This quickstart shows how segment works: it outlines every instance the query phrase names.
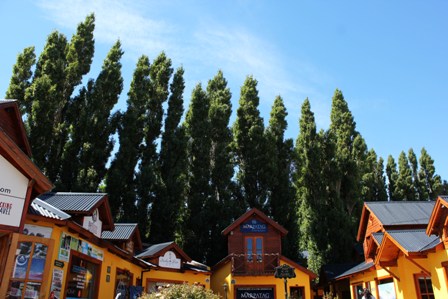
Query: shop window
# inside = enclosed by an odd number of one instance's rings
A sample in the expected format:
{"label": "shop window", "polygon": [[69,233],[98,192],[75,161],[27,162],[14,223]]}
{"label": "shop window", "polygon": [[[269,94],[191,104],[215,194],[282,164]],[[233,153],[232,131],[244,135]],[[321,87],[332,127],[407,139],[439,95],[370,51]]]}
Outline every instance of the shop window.
{"label": "shop window", "polygon": [[115,298],[119,293],[120,295],[119,299],[128,299],[130,294],[130,287],[132,284],[132,280],[133,276],[132,275],[129,271],[117,268],[116,272],[115,289]]}
{"label": "shop window", "polygon": [[290,287],[290,298],[293,299],[304,299],[305,297],[305,291],[304,287]]}
{"label": "shop window", "polygon": [[66,299],[76,299],[74,298],[92,299],[97,298],[98,283],[99,277],[99,263],[85,255],[73,252],[71,254],[71,258],[67,276],[66,289]]}
{"label": "shop window", "polygon": [[377,284],[379,294],[379,298],[387,298],[396,299],[396,295],[395,291],[394,282],[392,278],[385,278],[387,279],[382,279],[378,281],[378,286]]}
{"label": "shop window", "polygon": [[355,284],[357,285],[353,285],[353,290],[355,294],[355,298],[357,299],[361,299],[363,295],[363,288],[364,290],[363,284]]}
{"label": "shop window", "polygon": [[25,236],[20,236],[16,235],[14,238],[12,243],[16,250],[10,252],[6,267],[8,272],[9,281],[7,287],[7,298],[15,299],[30,298],[40,298],[43,294],[43,292],[47,283],[44,279],[48,275],[49,263],[47,263],[47,257],[51,255],[53,241],[48,239]]}
{"label": "shop window", "polygon": [[159,291],[164,288],[174,284],[181,284],[184,282],[180,281],[158,281],[147,279],[147,285],[146,289],[147,293],[155,293]]}
{"label": "shop window", "polygon": [[424,275],[418,274],[420,275],[415,275],[415,279],[417,290],[418,298],[421,299],[435,299],[434,295],[431,278],[432,277]]}
{"label": "shop window", "polygon": [[253,262],[255,256],[255,261],[258,262],[262,262],[263,260],[263,238],[261,237],[247,237],[246,240],[246,251],[247,261],[249,262]]}

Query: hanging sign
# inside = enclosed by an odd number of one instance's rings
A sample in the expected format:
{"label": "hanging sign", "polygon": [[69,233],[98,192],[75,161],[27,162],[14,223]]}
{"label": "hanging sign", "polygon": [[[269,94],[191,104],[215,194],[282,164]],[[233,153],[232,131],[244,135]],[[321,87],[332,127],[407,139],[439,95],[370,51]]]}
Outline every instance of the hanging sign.
{"label": "hanging sign", "polygon": [[267,224],[263,222],[259,221],[255,219],[253,219],[249,221],[242,224],[241,223],[240,230],[241,232],[246,233],[267,233],[268,229]]}
{"label": "hanging sign", "polygon": [[180,269],[181,265],[181,260],[176,257],[175,253],[171,251],[167,251],[164,255],[159,257],[159,266],[161,267],[177,269]]}
{"label": "hanging sign", "polygon": [[0,154],[0,171],[3,175],[0,181],[0,225],[5,225],[19,227],[22,217],[27,190],[29,180]]}

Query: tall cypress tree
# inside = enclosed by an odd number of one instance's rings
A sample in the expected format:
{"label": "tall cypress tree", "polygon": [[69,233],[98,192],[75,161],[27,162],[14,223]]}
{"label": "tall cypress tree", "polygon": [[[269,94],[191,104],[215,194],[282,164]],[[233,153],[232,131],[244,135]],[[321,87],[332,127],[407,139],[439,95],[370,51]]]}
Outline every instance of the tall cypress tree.
{"label": "tall cypress tree", "polygon": [[385,179],[383,165],[383,160],[380,156],[379,160],[375,151],[372,148],[368,153],[366,160],[366,167],[367,171],[363,174],[363,180],[362,197],[364,201],[387,201],[387,195]]}
{"label": "tall cypress tree", "polygon": [[238,168],[237,178],[244,198],[246,207],[255,207],[263,210],[266,208],[268,171],[266,166],[269,162],[264,133],[264,127],[263,120],[258,109],[259,103],[259,99],[257,87],[257,81],[249,75],[246,79],[241,89],[241,93],[239,101],[239,106],[237,110],[237,118],[233,126],[233,134],[234,136],[233,149]]}
{"label": "tall cypress tree", "polygon": [[159,158],[157,150],[158,140],[161,134],[163,115],[164,114],[163,105],[168,99],[169,91],[169,83],[173,70],[171,66],[171,60],[162,52],[155,60],[150,69],[150,96],[145,115],[144,137],[141,160],[137,177],[137,200],[138,222],[144,238],[148,238],[149,227],[149,223],[148,219],[151,218],[151,222],[164,223],[164,231],[156,231],[151,228],[150,240],[155,243],[174,239],[176,220],[175,214],[179,211],[173,211],[169,209],[163,209],[151,213],[150,208],[151,204],[160,192],[161,187],[160,168]]}
{"label": "tall cypress tree", "polygon": [[392,155],[389,155],[386,167],[386,172],[388,183],[387,187],[388,195],[390,201],[394,201],[401,200],[396,192],[396,181],[397,183],[398,175],[397,166],[394,159]]}
{"label": "tall cypress tree", "polygon": [[[183,112],[183,93],[185,86],[183,76],[184,72],[183,68],[179,68],[175,73],[170,88],[170,96],[168,100],[168,104],[167,115],[165,120],[164,131],[162,135],[160,154],[160,165],[162,185],[160,189],[157,197],[155,197],[152,206],[152,211],[155,218],[158,213],[163,213],[163,209],[171,209],[175,211],[183,210],[182,207],[185,203],[185,198],[187,179],[187,154],[186,150],[187,144],[187,138],[184,127],[180,123]],[[165,223],[158,222],[156,217],[151,224],[151,234],[156,234],[164,229]],[[174,229],[176,232],[181,230],[177,226],[180,222],[176,221]],[[183,236],[179,236],[176,241],[182,244],[182,240],[178,240]],[[179,215],[172,214],[176,217]]]}
{"label": "tall cypress tree", "polygon": [[32,68],[36,62],[36,58],[35,51],[34,47],[28,47],[23,50],[23,52],[18,55],[16,63],[13,67],[13,72],[7,92],[5,97],[8,99],[16,99],[19,101],[20,109],[23,114],[29,113],[31,109],[31,103],[25,101],[25,94],[26,90],[30,87],[31,83],[32,73],[33,75]]}
{"label": "tall cypress tree", "polygon": [[411,147],[408,151],[408,159],[411,172],[412,180],[412,189],[414,194],[415,200],[419,200],[422,198],[421,195],[421,186],[420,181],[418,175],[418,161],[416,156],[412,148]]}
{"label": "tall cypress tree", "polygon": [[399,199],[404,200],[415,200],[416,198],[415,193],[413,187],[412,177],[412,173],[411,169],[409,165],[408,159],[404,151],[402,151],[399,156],[398,163],[398,175],[396,183],[396,193]]}
{"label": "tall cypress tree", "polygon": [[[63,151],[67,137],[67,129],[70,125],[65,118],[70,98],[76,86],[80,84],[83,76],[89,72],[94,50],[93,32],[94,28],[94,15],[92,14],[86,17],[85,21],[79,24],[76,32],[69,43],[64,35],[54,32],[49,35],[43,51],[39,57],[31,85],[26,88],[24,95],[23,112],[27,114],[26,123],[30,140],[33,147],[33,157],[35,161],[53,182],[58,179]],[[29,55],[28,60],[24,65],[25,70],[31,61]],[[42,122],[42,117],[48,118]],[[23,79],[26,75],[20,77]]]}
{"label": "tall cypress tree", "polygon": [[274,101],[270,115],[269,125],[266,130],[266,135],[267,145],[271,146],[270,163],[271,170],[268,172],[271,176],[268,183],[268,188],[270,196],[269,201],[270,213],[272,217],[289,231],[288,235],[283,240],[284,253],[291,258],[298,258],[297,235],[297,226],[295,214],[297,209],[295,202],[295,196],[291,178],[291,172],[293,164],[294,152],[292,139],[285,139],[284,135],[287,128],[287,124],[286,117],[288,113],[281,97],[277,96]]}
{"label": "tall cypress tree", "polygon": [[137,217],[137,212],[135,204],[136,198],[136,192],[135,171],[140,155],[140,147],[143,141],[144,131],[144,117],[149,99],[150,89],[150,63],[148,57],[143,55],[138,60],[128,94],[127,105],[127,109],[123,114],[118,128],[119,142],[120,140],[119,148],[110,166],[106,179],[106,191],[109,195],[109,200],[112,212],[116,219],[120,221],[136,221]]}
{"label": "tall cypress tree", "polygon": [[185,240],[184,248],[194,258],[201,261],[205,261],[205,243],[208,239],[208,229],[204,229],[203,225],[203,221],[208,216],[209,212],[206,208],[210,207],[208,202],[211,200],[210,171],[210,156],[211,146],[209,113],[210,101],[206,93],[202,88],[199,83],[193,91],[189,109],[186,116],[185,125],[189,141],[188,148],[189,172],[188,181],[187,212],[184,224]]}
{"label": "tall cypress tree", "polygon": [[230,90],[227,86],[227,82],[220,70],[215,77],[207,83],[207,95],[210,100],[209,118],[210,120],[210,137],[211,141],[210,164],[211,182],[210,180],[211,192],[211,199],[208,203],[207,227],[209,228],[209,238],[207,247],[206,260],[207,264],[214,264],[227,254],[227,241],[221,236],[221,232],[229,225],[236,212],[233,203],[232,195],[235,185],[232,179],[234,172],[234,166],[232,159],[230,146],[232,141],[232,133],[229,127],[229,122],[232,111],[231,96]]}
{"label": "tall cypress tree", "polygon": [[425,148],[422,148],[419,161],[420,165],[420,169],[418,174],[419,180],[422,186],[422,200],[430,199],[433,200],[438,196],[442,189],[442,181],[440,176],[435,173],[434,161],[431,157],[427,152]]}
{"label": "tall cypress tree", "polygon": [[[95,81],[91,80],[88,85],[88,90],[82,90],[80,96],[74,99],[68,110],[68,115],[65,119],[70,119],[71,126],[69,132],[69,140],[66,145],[63,157],[63,166],[70,165],[63,170],[63,172],[73,172],[73,175],[61,174],[61,178],[74,178],[74,181],[65,182],[65,184],[70,184],[73,190],[79,191],[92,192],[97,191],[100,183],[103,179],[106,173],[106,164],[109,158],[114,145],[111,135],[116,131],[117,123],[117,115],[111,115],[112,109],[118,101],[121,92],[123,87],[123,79],[121,75],[121,65],[120,61],[123,54],[121,48],[121,44],[118,40],[109,52],[103,64],[102,70]],[[77,160],[77,165],[73,165],[73,160]],[[72,111],[70,108],[77,107]]]}
{"label": "tall cypress tree", "polygon": [[365,161],[367,153],[367,147],[363,138],[356,130],[356,124],[341,91],[336,90],[333,97],[332,102],[330,133],[335,138],[336,146],[335,160],[337,167],[338,175],[334,185],[337,195],[344,204],[347,215],[345,218],[349,223],[350,231],[355,235],[362,205],[361,192],[363,185],[362,178],[366,170]]}

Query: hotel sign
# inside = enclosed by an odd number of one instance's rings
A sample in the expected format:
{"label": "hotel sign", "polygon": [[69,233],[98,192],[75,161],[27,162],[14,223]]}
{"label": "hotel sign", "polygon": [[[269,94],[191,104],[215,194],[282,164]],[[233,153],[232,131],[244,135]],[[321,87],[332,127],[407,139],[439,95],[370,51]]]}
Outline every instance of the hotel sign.
{"label": "hotel sign", "polygon": [[181,260],[176,257],[175,253],[171,251],[167,251],[164,255],[159,257],[159,266],[162,267],[168,268],[179,269],[181,268]]}
{"label": "hotel sign", "polygon": [[0,173],[2,174],[0,182],[0,225],[4,225],[16,227],[19,227],[24,207],[29,180],[0,154]]}
{"label": "hotel sign", "polygon": [[263,222],[259,221],[255,219],[251,219],[253,220],[243,223],[240,227],[240,231],[246,233],[267,233],[268,229],[267,224]]}
{"label": "hotel sign", "polygon": [[274,299],[274,289],[272,288],[267,287],[253,288],[246,287],[244,288],[236,288],[236,298],[239,299],[244,299],[246,298],[250,299],[255,298],[270,299]]}

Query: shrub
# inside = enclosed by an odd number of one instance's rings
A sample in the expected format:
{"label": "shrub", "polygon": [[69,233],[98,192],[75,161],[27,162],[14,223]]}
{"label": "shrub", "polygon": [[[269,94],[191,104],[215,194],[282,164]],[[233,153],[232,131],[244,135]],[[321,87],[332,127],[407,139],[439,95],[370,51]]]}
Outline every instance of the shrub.
{"label": "shrub", "polygon": [[190,299],[220,299],[221,297],[215,294],[211,290],[207,290],[199,285],[177,284],[173,284],[175,285],[170,285],[166,287],[161,288],[160,292],[148,294],[144,294],[138,299],[177,299],[181,298]]}

